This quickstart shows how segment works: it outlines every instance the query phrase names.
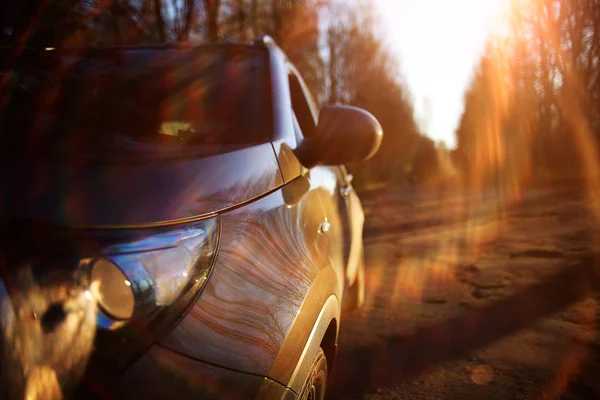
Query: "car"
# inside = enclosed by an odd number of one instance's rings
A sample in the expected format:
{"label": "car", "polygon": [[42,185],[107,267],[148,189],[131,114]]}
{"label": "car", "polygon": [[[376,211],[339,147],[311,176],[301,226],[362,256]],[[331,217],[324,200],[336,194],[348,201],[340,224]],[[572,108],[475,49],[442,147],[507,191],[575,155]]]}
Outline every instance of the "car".
{"label": "car", "polygon": [[101,48],[60,48],[4,50],[1,79],[0,156],[0,272],[2,392],[8,398],[50,398],[63,395],[78,398],[140,398],[323,399],[335,359],[342,311],[360,306],[364,299],[363,210],[344,164],[373,157],[382,142],[383,130],[374,115],[355,107],[331,104],[318,109],[299,72],[273,40],[266,35],[249,43],[179,44]]}

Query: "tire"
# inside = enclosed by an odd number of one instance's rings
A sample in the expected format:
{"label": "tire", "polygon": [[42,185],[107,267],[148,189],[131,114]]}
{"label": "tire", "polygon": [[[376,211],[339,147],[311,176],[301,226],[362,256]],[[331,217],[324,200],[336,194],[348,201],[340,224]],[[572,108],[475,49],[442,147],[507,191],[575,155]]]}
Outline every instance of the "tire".
{"label": "tire", "polygon": [[308,376],[303,386],[303,388],[298,399],[301,400],[324,400],[327,384],[328,372],[326,355],[320,346],[311,366]]}

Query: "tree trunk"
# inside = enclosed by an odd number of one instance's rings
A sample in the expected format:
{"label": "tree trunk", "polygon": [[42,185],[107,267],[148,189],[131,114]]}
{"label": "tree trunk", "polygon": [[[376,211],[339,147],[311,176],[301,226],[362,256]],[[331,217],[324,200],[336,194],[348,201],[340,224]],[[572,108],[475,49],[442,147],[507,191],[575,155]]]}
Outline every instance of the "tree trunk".
{"label": "tree trunk", "polygon": [[213,42],[218,41],[219,37],[219,28],[218,19],[221,0],[204,0],[205,14],[207,18],[207,24],[208,30],[207,35],[208,41]]}
{"label": "tree trunk", "polygon": [[244,0],[237,0],[235,15],[236,15],[237,23],[238,36],[240,41],[246,41],[247,39],[246,23],[247,17],[244,5]]}
{"label": "tree trunk", "polygon": [[272,12],[273,30],[272,34],[276,42],[280,42],[281,38],[280,39],[281,27],[281,17],[280,0],[272,0]]}
{"label": "tree trunk", "polygon": [[259,33],[258,24],[258,0],[252,0],[251,7],[251,19],[252,33],[255,38]]}
{"label": "tree trunk", "polygon": [[179,34],[178,41],[185,41],[189,39],[190,32],[194,16],[195,6],[194,0],[186,0],[185,2],[186,6],[185,7],[184,24]]}
{"label": "tree trunk", "polygon": [[166,37],[165,24],[162,12],[162,0],[154,0],[154,7],[156,23],[156,27],[158,32],[159,40],[161,42],[166,42]]}
{"label": "tree trunk", "polygon": [[337,64],[337,56],[335,40],[335,28],[330,26],[328,33],[329,58],[329,74],[330,84],[329,103],[333,104],[338,101],[338,87]]}

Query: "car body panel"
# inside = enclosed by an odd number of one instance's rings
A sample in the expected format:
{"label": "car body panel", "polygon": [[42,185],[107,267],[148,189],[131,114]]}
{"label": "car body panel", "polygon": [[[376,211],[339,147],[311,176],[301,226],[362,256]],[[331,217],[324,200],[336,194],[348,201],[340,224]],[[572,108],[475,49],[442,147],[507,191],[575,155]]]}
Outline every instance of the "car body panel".
{"label": "car body panel", "polygon": [[41,164],[26,167],[8,163],[0,176],[0,193],[21,193],[17,196],[2,196],[1,212],[13,218],[36,219],[65,225],[88,226],[96,228],[115,227],[149,226],[159,224],[169,224],[216,214],[221,211],[249,201],[275,189],[283,184],[277,159],[270,142],[214,156],[179,160],[103,165],[86,165],[68,164],[53,166]]}
{"label": "car body panel", "polygon": [[251,398],[264,399],[278,399],[291,400],[296,398],[295,394],[284,386],[267,378],[222,368],[199,361],[173,352],[159,346],[153,346],[149,351],[126,371],[117,383],[119,398],[126,399],[138,399],[142,398],[157,399],[168,399],[175,398],[183,400],[190,399],[225,399],[238,400]]}
{"label": "car body panel", "polygon": [[292,181],[307,172],[306,168],[304,168],[298,160],[294,152],[295,146],[292,139],[282,139],[273,142],[273,147],[279,163],[283,180],[287,183]]}
{"label": "car body panel", "polygon": [[[315,356],[322,343],[327,331],[333,328],[333,334],[336,339],[340,321],[340,299],[332,293],[328,298],[325,294],[330,290],[331,282],[336,280],[330,275],[334,270],[330,268],[325,270],[317,278],[287,336],[268,376],[280,382],[285,382],[287,386],[296,393],[300,393],[309,373]],[[329,350],[328,361],[329,369],[333,364],[337,345],[335,341],[331,347],[323,350]],[[311,331],[307,327],[312,327]]]}
{"label": "car body panel", "polygon": [[[285,381],[291,377],[295,364],[281,369],[275,362],[281,351],[290,333],[298,317],[306,321],[299,326],[306,332],[306,337],[287,346],[292,358],[299,359],[314,324],[327,298],[332,294],[341,300],[344,278],[343,251],[340,216],[336,207],[337,181],[334,171],[328,167],[318,167],[311,170],[308,191],[294,204],[286,204],[285,187],[257,201],[221,215],[221,246],[212,275],[201,296],[181,322],[161,343],[166,347],[183,354],[221,366]],[[328,233],[322,233],[324,221],[329,225]],[[322,304],[315,304],[313,296],[322,298]],[[309,313],[313,318],[308,318],[302,313]]]}
{"label": "car body panel", "polygon": [[290,113],[292,107],[289,88],[287,81],[287,59],[284,53],[277,47],[271,44],[267,44],[270,61],[271,85],[271,91],[273,107],[273,140],[276,141],[284,139],[291,139],[294,141],[288,144],[293,148],[297,147],[294,134],[293,136],[294,129]]}
{"label": "car body panel", "polygon": [[363,240],[364,212],[359,198],[351,183],[352,176],[347,172],[346,168],[342,166],[338,170],[338,177],[340,181],[341,188],[340,209],[342,211],[344,226],[344,243],[346,259],[346,280],[348,285],[352,285],[355,281],[358,274],[359,269],[364,267],[363,244]]}

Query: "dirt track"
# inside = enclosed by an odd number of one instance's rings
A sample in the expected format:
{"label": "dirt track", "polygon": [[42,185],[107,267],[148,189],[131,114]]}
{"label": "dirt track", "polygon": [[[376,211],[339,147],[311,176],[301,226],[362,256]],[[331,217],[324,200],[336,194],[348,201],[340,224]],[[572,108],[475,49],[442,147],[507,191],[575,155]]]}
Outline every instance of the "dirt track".
{"label": "dirt track", "polygon": [[584,191],[564,188],[532,191],[499,203],[495,191],[467,198],[460,191],[432,189],[366,193],[363,198],[367,221],[365,236],[368,291],[366,305],[362,310],[344,315],[331,398],[384,399],[505,399],[557,398],[578,399],[600,398],[600,342],[598,334],[600,276],[595,267],[600,223],[589,208],[595,197]]}

